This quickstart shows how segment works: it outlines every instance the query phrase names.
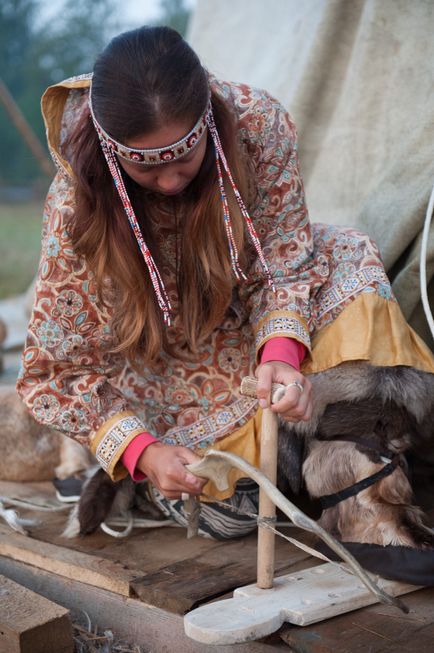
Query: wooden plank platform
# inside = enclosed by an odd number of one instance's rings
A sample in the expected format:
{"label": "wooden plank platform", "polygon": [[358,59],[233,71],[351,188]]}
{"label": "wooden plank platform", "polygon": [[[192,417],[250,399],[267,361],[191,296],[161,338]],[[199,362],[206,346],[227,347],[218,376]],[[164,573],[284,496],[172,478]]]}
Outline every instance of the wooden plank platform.
{"label": "wooden plank platform", "polygon": [[[194,607],[232,594],[235,588],[254,582],[256,571],[256,535],[235,541],[219,542],[198,537],[187,541],[183,528],[137,529],[125,540],[114,539],[102,532],[68,541],[60,537],[66,520],[66,513],[37,513],[19,509],[21,516],[43,519],[39,525],[31,528],[30,538],[16,534],[0,523],[0,572],[18,582],[67,608],[85,610],[99,627],[111,629],[121,638],[155,653],[175,650],[181,653],[245,651],[251,653],[266,653],[270,651],[292,651],[296,653],[379,653],[405,650],[426,653],[434,651],[434,639],[429,640],[434,633],[434,589],[421,590],[404,598],[412,610],[408,616],[381,605],[365,608],[310,627],[284,626],[278,634],[262,641],[215,648],[189,640],[183,632],[183,615]],[[276,574],[282,574],[313,566],[320,562],[278,538],[276,549]],[[28,497],[35,495],[55,496],[50,483],[19,484],[0,482],[0,495]],[[291,529],[289,533],[308,543],[312,542],[310,535]]]}
{"label": "wooden plank platform", "polygon": [[74,647],[69,611],[10,579],[0,575],[0,653],[73,653]]}

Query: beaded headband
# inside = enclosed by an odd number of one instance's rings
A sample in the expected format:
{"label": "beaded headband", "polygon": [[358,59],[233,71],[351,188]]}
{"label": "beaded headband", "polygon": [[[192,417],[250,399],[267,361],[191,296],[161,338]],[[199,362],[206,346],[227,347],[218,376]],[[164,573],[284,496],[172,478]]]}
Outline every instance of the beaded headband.
{"label": "beaded headband", "polygon": [[164,322],[170,326],[171,305],[162,279],[154,260],[141,232],[132,204],[128,196],[118,161],[117,156],[128,160],[147,165],[158,165],[168,163],[183,157],[197,145],[208,128],[214,144],[219,187],[221,197],[225,227],[233,272],[238,280],[247,278],[240,266],[238,251],[233,233],[227,197],[223,179],[222,165],[225,171],[248,230],[249,234],[267,278],[269,286],[275,291],[275,287],[254,226],[231,174],[221,143],[213,115],[211,101],[191,131],[181,140],[171,145],[161,148],[136,150],[120,144],[104,131],[94,115],[90,88],[89,95],[89,106],[92,119],[100,141],[101,148],[125,211],[147,266],[159,306],[163,314]]}
{"label": "beaded headband", "polygon": [[163,163],[168,163],[181,158],[188,154],[200,141],[206,130],[208,116],[211,109],[211,104],[209,101],[205,110],[195,125],[185,137],[178,141],[165,147],[159,148],[150,148],[142,149],[130,148],[120,143],[110,136],[101,126],[96,119],[93,110],[90,90],[89,95],[89,106],[92,118],[94,124],[100,140],[105,141],[107,144],[117,155],[126,160],[145,165],[159,165]]}

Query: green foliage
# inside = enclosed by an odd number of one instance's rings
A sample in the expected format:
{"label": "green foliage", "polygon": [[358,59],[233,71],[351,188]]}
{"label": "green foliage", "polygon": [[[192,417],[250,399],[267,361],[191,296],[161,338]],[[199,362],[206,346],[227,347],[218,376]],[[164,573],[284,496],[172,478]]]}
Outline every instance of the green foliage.
{"label": "green foliage", "polygon": [[[40,0],[3,0],[0,4],[0,75],[27,120],[42,142],[46,140],[40,111],[39,99],[47,86],[67,77],[91,70],[96,56],[108,41],[113,31],[115,0],[93,0],[91,4],[83,0],[64,0],[56,14],[47,22],[40,23]],[[12,124],[3,107],[0,107],[0,140],[3,152],[8,154],[0,159],[0,183],[26,185],[41,175],[36,163]]]}
{"label": "green foliage", "polygon": [[40,254],[41,240],[42,213],[43,209],[42,202],[33,202],[25,204],[13,205],[0,204],[0,299],[24,292],[30,284],[36,272]]}
{"label": "green foliage", "polygon": [[[68,77],[92,70],[95,58],[114,34],[121,32],[121,4],[115,0],[57,0],[53,4],[57,9],[49,19],[42,20],[42,6],[49,7],[47,0],[0,0],[0,77],[6,85],[20,109],[40,140],[45,144],[45,133],[40,110],[40,97],[48,86]],[[35,160],[0,104],[0,142],[3,155],[0,159],[0,185],[29,185],[43,176]],[[168,25],[185,34],[190,13],[183,0],[160,0],[161,17],[156,23]]]}

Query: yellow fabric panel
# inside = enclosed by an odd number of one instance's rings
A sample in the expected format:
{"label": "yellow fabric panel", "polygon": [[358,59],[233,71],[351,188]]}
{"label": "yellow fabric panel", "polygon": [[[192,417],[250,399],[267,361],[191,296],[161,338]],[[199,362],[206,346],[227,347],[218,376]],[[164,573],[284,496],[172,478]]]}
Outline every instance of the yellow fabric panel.
{"label": "yellow fabric panel", "polygon": [[[241,457],[254,466],[259,467],[260,459],[260,430],[262,414],[262,409],[259,407],[257,413],[242,427],[230,435],[216,442],[212,447],[213,450],[222,451],[228,451]],[[232,468],[229,474],[229,489],[225,491],[218,491],[213,482],[209,481],[204,488],[204,493],[217,499],[222,500],[232,496],[236,482],[241,478],[246,476],[244,473],[234,468]],[[200,451],[199,454],[203,455],[204,451]]]}
{"label": "yellow fabric panel", "polygon": [[49,148],[53,150],[57,156],[59,162],[70,176],[73,176],[71,167],[67,161],[61,157],[59,149],[60,127],[65,105],[70,89],[77,88],[88,88],[90,85],[90,79],[76,79],[72,78],[71,80],[66,80],[58,84],[48,87],[41,99],[41,109],[46,129],[47,140]]}
{"label": "yellow fabric panel", "polygon": [[301,372],[308,374],[323,371],[346,361],[365,360],[376,366],[395,366],[400,365],[411,366],[422,371],[434,373],[434,355],[407,323],[398,304],[378,296],[375,292],[363,293],[348,306],[343,311],[333,322],[313,336],[311,356],[304,361]]}

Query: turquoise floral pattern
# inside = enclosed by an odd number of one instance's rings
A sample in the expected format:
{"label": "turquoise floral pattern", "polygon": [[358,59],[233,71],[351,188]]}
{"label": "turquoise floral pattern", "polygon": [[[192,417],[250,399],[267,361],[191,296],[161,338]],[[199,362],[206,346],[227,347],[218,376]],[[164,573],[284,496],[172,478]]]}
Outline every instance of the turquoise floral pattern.
{"label": "turquoise floral pattern", "polygon": [[42,422],[49,424],[53,422],[57,418],[60,413],[60,400],[53,394],[41,394],[36,399],[33,407],[35,416]]}
{"label": "turquoise floral pattern", "polygon": [[60,315],[68,317],[74,316],[79,312],[83,305],[83,300],[80,294],[75,291],[71,289],[61,291],[59,295],[56,300],[56,305],[58,309]]}
{"label": "turquoise floral pattern", "polygon": [[59,344],[63,338],[63,331],[59,324],[53,319],[49,319],[41,322],[36,331],[37,336],[42,344],[48,347],[52,347]]}

